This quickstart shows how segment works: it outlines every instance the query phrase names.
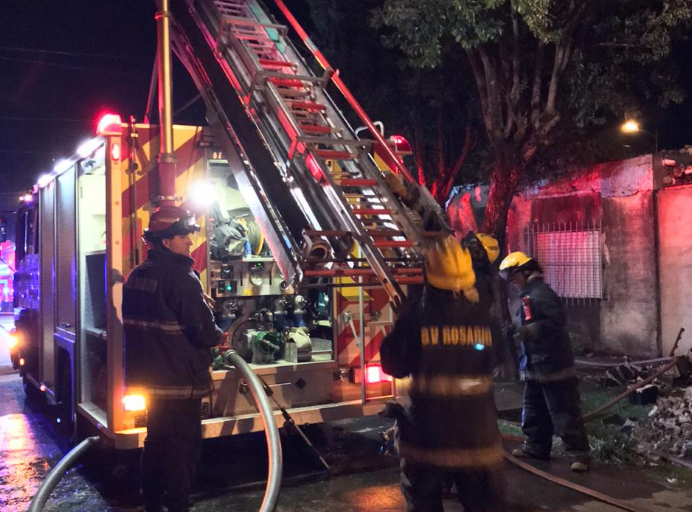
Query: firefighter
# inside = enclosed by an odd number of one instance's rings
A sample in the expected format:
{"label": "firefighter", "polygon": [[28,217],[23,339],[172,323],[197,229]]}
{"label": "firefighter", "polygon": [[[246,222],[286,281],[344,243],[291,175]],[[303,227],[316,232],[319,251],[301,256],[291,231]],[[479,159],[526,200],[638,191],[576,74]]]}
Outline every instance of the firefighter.
{"label": "firefighter", "polygon": [[525,384],[522,426],[526,439],[522,448],[512,451],[514,456],[547,460],[550,456],[553,433],[561,438],[571,460],[571,469],[576,472],[588,471],[590,449],[580,408],[580,398],[574,360],[566,327],[566,313],[559,296],[544,282],[541,268],[535,260],[520,252],[512,252],[500,263],[500,275],[519,290],[521,301],[518,324],[522,325],[514,335],[520,345],[520,375]]}
{"label": "firefighter", "polygon": [[150,248],[146,261],[134,269],[124,285],[123,315],[126,338],[126,384],[129,389],[142,390],[147,397],[147,431],[141,463],[143,495],[147,512],[161,512],[165,504],[170,512],[188,511],[190,490],[201,445],[201,399],[211,391],[210,371],[211,355],[210,349],[220,343],[223,332],[215,325],[212,311],[206,301],[198,275],[192,268],[194,260],[190,257],[192,244],[190,235],[199,230],[192,215],[180,207],[162,205],[152,215],[143,239]]}
{"label": "firefighter", "polygon": [[446,474],[453,473],[459,498],[467,512],[500,512],[504,510],[504,479],[502,467],[503,451],[497,426],[491,375],[493,367],[492,345],[493,341],[489,311],[492,299],[486,280],[476,281],[470,253],[451,236],[426,253],[426,285],[420,299],[405,304],[391,332],[383,341],[380,353],[384,371],[398,379],[411,375],[408,403],[397,419],[402,489],[410,512],[442,511],[443,480]]}

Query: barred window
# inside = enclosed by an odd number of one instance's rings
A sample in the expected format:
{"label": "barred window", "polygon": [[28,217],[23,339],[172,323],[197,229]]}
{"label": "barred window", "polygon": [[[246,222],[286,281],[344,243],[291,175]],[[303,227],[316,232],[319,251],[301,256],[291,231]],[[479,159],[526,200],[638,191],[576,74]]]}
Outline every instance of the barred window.
{"label": "barred window", "polygon": [[526,244],[530,254],[535,257],[543,269],[545,279],[560,297],[568,299],[601,299],[603,290],[601,253],[600,224],[589,222],[587,223],[531,224],[527,229]]}

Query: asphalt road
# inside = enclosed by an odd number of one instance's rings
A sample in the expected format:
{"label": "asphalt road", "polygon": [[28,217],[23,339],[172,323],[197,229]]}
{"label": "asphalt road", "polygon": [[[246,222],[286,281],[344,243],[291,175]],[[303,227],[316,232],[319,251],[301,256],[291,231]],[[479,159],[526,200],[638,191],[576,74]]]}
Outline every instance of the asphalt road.
{"label": "asphalt road", "polygon": [[[333,468],[332,476],[328,479],[311,453],[296,436],[283,437],[285,477],[277,512],[342,512],[405,511],[405,505],[399,489],[397,458],[379,456],[379,432],[389,424],[378,418],[361,418],[307,428],[307,433]],[[60,441],[58,427],[39,406],[26,406],[20,378],[15,375],[0,376],[0,512],[19,512],[25,510],[47,472],[60,460],[67,448]],[[259,508],[263,493],[262,480],[266,474],[266,448],[260,435],[206,441],[195,487],[193,512],[252,512]],[[82,464],[68,473],[55,491],[45,510],[55,512],[141,512],[137,490],[136,452],[120,454],[97,450],[87,456]],[[648,471],[611,465],[595,465],[589,474],[572,475],[565,460],[556,457],[549,463],[540,463],[540,467],[568,479],[623,499],[644,512],[692,512],[692,495],[685,485]],[[507,467],[511,512],[553,511],[558,512],[613,512],[617,509],[540,479],[516,468]],[[462,507],[454,500],[447,500],[444,508],[449,511],[460,512]]]}

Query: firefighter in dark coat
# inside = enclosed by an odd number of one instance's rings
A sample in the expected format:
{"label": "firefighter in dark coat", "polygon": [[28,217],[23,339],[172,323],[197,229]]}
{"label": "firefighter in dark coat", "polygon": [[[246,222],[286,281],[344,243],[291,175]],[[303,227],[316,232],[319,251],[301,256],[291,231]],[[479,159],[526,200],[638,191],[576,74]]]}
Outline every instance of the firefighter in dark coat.
{"label": "firefighter in dark coat", "polygon": [[384,371],[398,379],[411,375],[411,385],[404,415],[398,419],[398,447],[401,458],[402,488],[410,512],[442,512],[442,484],[446,474],[453,473],[459,497],[467,512],[502,512],[504,508],[503,450],[498,429],[492,388],[493,340],[489,311],[492,300],[486,279],[477,283],[470,255],[454,238],[450,237],[426,254],[426,286],[421,299],[404,305],[391,333],[383,341],[380,353]]}
{"label": "firefighter in dark coat", "polygon": [[198,275],[191,269],[194,261],[190,256],[191,234],[199,229],[194,218],[184,209],[172,206],[159,207],[151,216],[149,228],[143,236],[151,247],[146,261],[132,271],[124,286],[123,315],[126,338],[126,385],[129,392],[143,393],[147,399],[147,435],[142,456],[142,489],[147,512],[161,512],[165,504],[170,512],[189,511],[188,501],[201,442],[201,400],[211,389],[210,367],[211,357],[210,348],[220,343],[222,332],[215,324],[212,312],[206,301]]}
{"label": "firefighter in dark coat", "polygon": [[572,461],[571,469],[579,473],[588,470],[590,448],[580,408],[580,398],[573,355],[566,327],[566,313],[559,296],[544,282],[541,268],[535,260],[520,251],[509,254],[500,264],[500,275],[519,289],[522,305],[519,312],[521,326],[514,336],[521,343],[520,374],[525,383],[524,404],[522,419],[522,428],[526,438],[522,448],[513,451],[513,455],[547,460],[550,456],[553,433],[561,438]]}

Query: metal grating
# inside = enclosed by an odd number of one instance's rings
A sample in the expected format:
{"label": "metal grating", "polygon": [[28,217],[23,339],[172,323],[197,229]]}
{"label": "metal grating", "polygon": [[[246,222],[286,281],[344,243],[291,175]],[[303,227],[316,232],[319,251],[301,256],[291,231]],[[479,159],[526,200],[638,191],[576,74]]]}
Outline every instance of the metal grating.
{"label": "metal grating", "polygon": [[529,253],[535,257],[543,269],[546,282],[569,304],[585,304],[589,301],[603,298],[602,258],[601,241],[601,222],[568,222],[566,223],[536,223],[528,226],[525,235],[525,244]]}

